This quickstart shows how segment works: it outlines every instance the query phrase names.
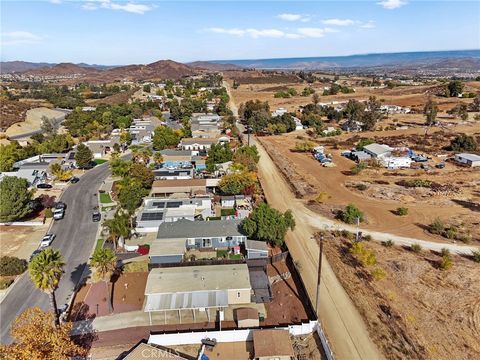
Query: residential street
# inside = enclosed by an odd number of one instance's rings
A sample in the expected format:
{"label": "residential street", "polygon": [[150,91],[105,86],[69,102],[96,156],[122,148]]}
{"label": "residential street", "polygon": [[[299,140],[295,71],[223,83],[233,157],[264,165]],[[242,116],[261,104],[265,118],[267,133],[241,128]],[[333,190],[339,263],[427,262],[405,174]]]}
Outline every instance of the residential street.
{"label": "residential street", "polygon": [[[85,173],[77,184],[70,184],[62,195],[60,200],[66,203],[67,207],[64,219],[55,222],[49,231],[57,235],[52,245],[53,248],[59,249],[66,262],[65,271],[56,294],[58,306],[67,303],[75,286],[81,277],[96,240],[96,234],[99,223],[92,222],[92,208],[97,205],[97,191],[101,184],[108,175],[109,171],[108,163],[104,163]],[[48,310],[48,296],[34,287],[26,271],[11,290],[0,306],[1,338],[2,343],[10,342],[9,332],[11,323],[15,317],[28,308],[37,306]]]}

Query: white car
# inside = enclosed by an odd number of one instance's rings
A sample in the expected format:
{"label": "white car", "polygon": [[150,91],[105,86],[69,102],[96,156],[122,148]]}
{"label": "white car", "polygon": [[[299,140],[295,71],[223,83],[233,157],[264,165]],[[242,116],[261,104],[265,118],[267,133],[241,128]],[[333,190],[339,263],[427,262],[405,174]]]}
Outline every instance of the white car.
{"label": "white car", "polygon": [[54,210],[53,215],[54,220],[58,220],[63,219],[65,212],[64,208],[58,208]]}
{"label": "white car", "polygon": [[40,244],[40,248],[44,248],[50,246],[53,241],[54,240],[56,235],[54,234],[46,234],[42,239]]}

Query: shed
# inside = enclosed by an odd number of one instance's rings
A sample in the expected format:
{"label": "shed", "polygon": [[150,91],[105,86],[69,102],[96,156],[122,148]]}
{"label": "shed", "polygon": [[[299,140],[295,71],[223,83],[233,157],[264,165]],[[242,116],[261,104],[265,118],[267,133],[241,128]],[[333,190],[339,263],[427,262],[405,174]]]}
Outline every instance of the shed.
{"label": "shed", "polygon": [[247,253],[247,259],[262,258],[267,258],[269,249],[267,243],[263,241],[259,241],[247,239],[245,245],[245,246]]}
{"label": "shed", "polygon": [[245,307],[247,308],[240,308],[236,309],[236,314],[237,324],[238,328],[246,328],[259,327],[259,317],[258,310],[253,308],[249,308]]}
{"label": "shed", "polygon": [[475,154],[465,153],[455,154],[455,161],[456,161],[461,164],[471,167],[479,167],[480,165],[480,156]]}

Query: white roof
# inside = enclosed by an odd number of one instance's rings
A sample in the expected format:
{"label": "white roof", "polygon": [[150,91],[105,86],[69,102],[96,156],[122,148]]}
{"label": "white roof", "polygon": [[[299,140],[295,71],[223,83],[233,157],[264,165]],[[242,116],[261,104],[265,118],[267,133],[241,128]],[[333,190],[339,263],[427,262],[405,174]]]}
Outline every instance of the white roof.
{"label": "white roof", "polygon": [[168,217],[177,217],[181,216],[192,217],[195,215],[195,211],[197,207],[197,205],[193,204],[191,205],[181,205],[180,207],[176,208],[167,208],[166,215]]}
{"label": "white roof", "polygon": [[164,239],[158,240],[153,241],[149,251],[149,256],[166,256],[183,255],[186,250],[185,243],[185,239]]}
{"label": "white roof", "polygon": [[460,157],[467,160],[474,161],[480,161],[480,156],[475,154],[465,153],[461,153],[456,155],[458,157]]}
{"label": "white roof", "polygon": [[392,151],[393,149],[387,145],[386,145],[374,143],[372,144],[371,144],[364,146],[364,150],[368,150],[367,151],[378,155],[386,153]]}
{"label": "white roof", "polygon": [[160,268],[152,269],[148,275],[145,293],[146,295],[150,294],[179,293],[186,292],[209,291],[235,289],[251,289],[249,273],[248,268],[246,264],[234,264],[232,265],[217,265],[195,266],[185,266],[166,268]]}

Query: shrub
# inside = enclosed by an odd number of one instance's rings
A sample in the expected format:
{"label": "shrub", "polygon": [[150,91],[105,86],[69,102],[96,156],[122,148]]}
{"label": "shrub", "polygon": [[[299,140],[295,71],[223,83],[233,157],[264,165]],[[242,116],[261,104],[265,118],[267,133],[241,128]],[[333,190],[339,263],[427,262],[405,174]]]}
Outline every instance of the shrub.
{"label": "shrub", "polygon": [[449,250],[446,248],[442,248],[442,250],[440,252],[441,255],[444,256],[450,256],[450,250]]}
{"label": "shrub", "polygon": [[341,236],[349,240],[352,240],[356,238],[355,234],[347,230],[342,230],[341,232]]}
{"label": "shrub", "polygon": [[360,173],[362,171],[367,168],[367,164],[364,162],[362,162],[357,164],[352,167],[351,166],[350,172],[355,175]]}
{"label": "shrub", "polygon": [[382,268],[378,267],[377,267],[373,270],[372,270],[371,274],[374,279],[375,280],[377,281],[382,280],[386,278],[387,274]]}
{"label": "shrub", "polygon": [[438,265],[441,270],[446,270],[450,269],[453,265],[453,263],[452,259],[450,255],[443,255]]}
{"label": "shrub", "polygon": [[364,235],[363,238],[364,241],[370,241],[372,240],[372,236],[368,234],[366,235]]}
{"label": "shrub", "polygon": [[356,184],[356,186],[355,186],[358,190],[363,191],[367,189],[367,185],[362,183],[358,183],[360,184]]}
{"label": "shrub", "polygon": [[382,242],[382,245],[386,247],[391,247],[395,244],[394,243],[390,238],[389,240],[385,241]]}
{"label": "shrub", "polygon": [[408,208],[404,207],[399,207],[395,210],[395,214],[399,216],[406,216],[408,213]]}
{"label": "shrub", "polygon": [[315,202],[319,203],[323,203],[326,199],[327,200],[331,198],[331,196],[325,192],[320,192],[316,198],[315,197]]}
{"label": "shrub", "polygon": [[433,234],[437,234],[440,235],[444,232],[445,228],[445,224],[444,223],[441,219],[437,217],[428,227],[428,231]]}
{"label": "shrub", "polygon": [[10,279],[0,279],[0,290],[2,290],[6,289],[12,284],[14,280]]}
{"label": "shrub", "polygon": [[376,257],[373,251],[366,249],[364,243],[355,241],[352,244],[349,251],[361,264],[364,267],[372,266],[376,264],[377,262]]}
{"label": "shrub", "polygon": [[480,250],[477,251],[473,250],[472,251],[472,258],[475,262],[480,263]]}
{"label": "shrub", "polygon": [[348,224],[353,224],[357,222],[357,218],[361,222],[365,221],[364,220],[364,215],[355,205],[351,204],[350,204],[346,206],[345,210],[340,210],[337,214],[337,219],[338,219]]}
{"label": "shrub", "polygon": [[44,213],[45,217],[48,218],[52,218],[53,216],[53,210],[52,212],[51,208],[47,208]]}
{"label": "shrub", "polygon": [[28,265],[26,260],[15,257],[5,256],[0,257],[0,276],[12,276],[22,274],[26,270]]}
{"label": "shrub", "polygon": [[296,142],[295,147],[295,151],[302,152],[311,152],[315,146],[315,144],[314,143],[307,140],[308,141],[302,141]]}
{"label": "shrub", "polygon": [[420,244],[412,244],[411,247],[410,247],[413,252],[417,253],[421,252],[422,248]]}

